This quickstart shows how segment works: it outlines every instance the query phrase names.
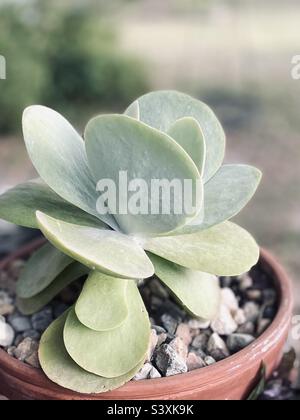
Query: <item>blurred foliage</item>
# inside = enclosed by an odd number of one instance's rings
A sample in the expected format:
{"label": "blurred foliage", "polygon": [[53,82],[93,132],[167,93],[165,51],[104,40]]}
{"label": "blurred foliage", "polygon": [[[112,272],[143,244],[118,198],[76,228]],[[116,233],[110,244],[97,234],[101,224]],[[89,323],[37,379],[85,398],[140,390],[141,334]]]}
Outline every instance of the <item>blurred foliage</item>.
{"label": "blurred foliage", "polygon": [[21,113],[26,106],[35,103],[42,103],[55,108],[66,116],[79,118],[85,113],[96,112],[106,109],[121,110],[133,99],[148,89],[147,74],[145,67],[136,59],[123,54],[118,47],[117,34],[106,18],[105,7],[102,2],[89,1],[71,4],[67,2],[36,0],[26,2],[21,6],[12,3],[0,6],[0,53],[6,57],[7,65],[7,80],[1,84],[0,109],[0,129],[1,133],[15,131],[20,125]]}

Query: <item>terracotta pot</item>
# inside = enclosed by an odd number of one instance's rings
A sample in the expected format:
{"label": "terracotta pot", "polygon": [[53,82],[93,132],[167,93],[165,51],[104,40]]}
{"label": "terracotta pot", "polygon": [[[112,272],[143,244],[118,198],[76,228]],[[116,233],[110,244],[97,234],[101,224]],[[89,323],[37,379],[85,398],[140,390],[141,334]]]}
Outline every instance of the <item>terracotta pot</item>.
{"label": "terracotta pot", "polygon": [[[291,283],[284,270],[267,251],[261,250],[261,263],[272,275],[279,293],[279,309],[276,317],[271,325],[260,338],[247,348],[233,356],[212,366],[173,377],[135,382],[131,382],[119,389],[105,394],[95,395],[82,395],[64,389],[50,382],[41,371],[30,367],[12,358],[4,351],[0,349],[0,392],[11,399],[28,400],[141,400],[241,400],[247,397],[257,382],[262,362],[266,363],[268,376],[277,366],[281,358],[283,349],[289,330],[292,311],[292,290]],[[16,258],[25,258],[35,249],[41,245],[41,241],[37,241],[23,248],[0,263],[0,269],[3,269]]]}

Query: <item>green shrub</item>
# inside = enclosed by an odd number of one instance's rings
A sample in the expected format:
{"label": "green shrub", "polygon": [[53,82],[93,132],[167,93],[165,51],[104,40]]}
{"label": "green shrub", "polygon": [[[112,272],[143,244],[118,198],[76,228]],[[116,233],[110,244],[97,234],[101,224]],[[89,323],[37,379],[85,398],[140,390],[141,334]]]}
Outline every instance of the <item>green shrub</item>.
{"label": "green shrub", "polygon": [[145,69],[139,61],[120,52],[115,31],[104,20],[99,5],[88,2],[79,7],[63,7],[59,3],[37,0],[30,6],[18,7],[10,5],[1,7],[0,20],[0,53],[7,58],[7,81],[1,81],[0,114],[0,132],[14,131],[19,125],[22,109],[27,106],[36,103],[46,103],[62,111],[71,118],[80,107],[83,115],[101,110],[104,106],[114,110],[120,110],[135,97],[143,93],[148,87],[147,78]]}

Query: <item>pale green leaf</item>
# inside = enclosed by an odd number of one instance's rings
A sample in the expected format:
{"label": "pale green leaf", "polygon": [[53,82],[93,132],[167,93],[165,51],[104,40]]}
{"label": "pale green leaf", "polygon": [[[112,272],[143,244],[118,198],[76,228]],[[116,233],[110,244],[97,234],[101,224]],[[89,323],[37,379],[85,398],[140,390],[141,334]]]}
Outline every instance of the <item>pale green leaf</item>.
{"label": "pale green leaf", "polygon": [[137,279],[151,277],[154,271],[153,266],[151,262],[142,248],[134,239],[120,233],[105,229],[97,229],[93,227],[73,225],[50,217],[45,214],[38,212],[37,217],[40,229],[50,242],[61,251],[90,268],[112,276]]}
{"label": "pale green leaf", "polygon": [[45,184],[42,180],[36,179],[19,185],[5,192],[0,198],[0,218],[14,224],[30,228],[38,228],[36,217],[36,211],[41,211],[46,213],[53,217],[72,223],[83,225],[105,226],[100,220],[67,202],[58,195]]}
{"label": "pale green leaf", "polygon": [[28,261],[22,271],[17,284],[17,295],[21,298],[30,298],[38,294],[49,286],[63,270],[73,262],[72,258],[64,254],[48,243],[47,243],[34,253]]}
{"label": "pale green leaf", "polygon": [[[90,214],[100,218],[96,208],[98,196],[95,184],[93,180],[88,167],[84,144],[83,140],[69,122],[58,113],[53,110],[43,106],[31,106],[24,111],[23,118],[23,130],[26,147],[32,162],[40,176],[46,183],[52,189],[60,196],[70,203],[76,206]],[[112,227],[117,228],[114,218],[108,214],[100,219]]]}
{"label": "pale green leaf", "polygon": [[230,222],[225,222],[206,230],[186,235],[173,236],[154,238],[149,238],[145,241],[144,248],[149,251],[163,258],[171,261],[177,264],[191,269],[205,272],[221,276],[234,276],[242,274],[248,271],[257,263],[259,256],[259,248],[252,236],[247,231],[236,225]]}
{"label": "pale green leaf", "polygon": [[168,133],[176,142],[182,146],[193,160],[199,170],[200,174],[203,175],[204,171],[205,160],[206,154],[206,147],[203,134],[200,126],[198,122],[194,118],[188,117],[184,117],[184,118],[177,120],[173,126],[170,129]]}
{"label": "pale green leaf", "polygon": [[78,263],[73,263],[62,272],[47,288],[37,295],[31,298],[25,299],[18,298],[17,302],[17,306],[20,311],[25,315],[31,315],[39,311],[43,308],[49,303],[64,289],[76,280],[88,274],[90,270],[86,267]]}
{"label": "pale green leaf", "polygon": [[67,351],[75,362],[84,369],[92,373],[102,376],[110,378],[121,376],[131,370],[139,363],[145,359],[150,339],[150,324],[148,315],[138,289],[134,282],[128,282],[127,293],[127,299],[130,303],[128,316],[125,322],[118,328],[110,331],[102,332],[97,332],[87,328],[79,322],[74,310],[70,311],[64,330],[64,340]]}
{"label": "pale green leaf", "polygon": [[104,331],[111,330],[120,326],[126,319],[128,315],[128,306],[126,292],[127,286],[127,282],[122,279],[111,277],[99,272],[92,272],[86,282],[79,298],[76,304],[75,309],[76,314],[80,322],[87,327],[96,331]]}
{"label": "pale green leaf", "polygon": [[246,205],[251,199],[256,191],[261,179],[262,173],[254,167],[246,165],[223,165],[217,173],[204,187],[204,216],[194,219],[192,223],[172,233],[177,235],[196,232],[200,230],[204,230],[208,228],[230,219],[237,215]]}
{"label": "pale green leaf", "polygon": [[64,388],[77,392],[87,394],[94,394],[103,393],[118,388],[133,378],[143,365],[143,361],[138,364],[134,369],[122,376],[111,379],[105,378],[89,373],[78,366],[71,358],[68,354],[65,348],[63,338],[63,332],[67,314],[66,313],[54,322],[46,331],[42,337],[39,350],[39,357],[42,368],[44,372],[50,380]]}
{"label": "pale green leaf", "polygon": [[198,271],[188,269],[161,258],[151,253],[149,256],[155,268],[155,274],[170,290],[186,309],[194,316],[202,319],[209,320],[214,319],[217,314],[220,302],[220,292],[219,281],[216,276]]}
{"label": "pale green leaf", "polygon": [[[85,134],[87,155],[90,167],[94,175],[96,182],[107,178],[114,181],[117,187],[117,197],[122,196],[119,205],[126,205],[125,212],[117,208],[115,218],[123,232],[134,234],[155,234],[166,233],[185,224],[197,215],[202,203],[202,195],[197,193],[197,180],[201,187],[200,175],[193,161],[183,149],[170,137],[138,121],[123,115],[113,115],[109,116],[101,116],[94,119],[88,124]],[[186,214],[183,204],[183,200],[174,188],[171,188],[169,202],[171,211],[165,214],[161,211],[154,215],[150,204],[158,204],[157,196],[151,194],[151,185],[153,180],[179,181],[180,192],[185,180],[191,180],[193,187],[191,194],[191,203],[195,207],[194,214]],[[147,192],[141,190],[139,186],[127,196],[127,186],[119,185],[120,170],[127,173],[128,183],[134,180],[142,180],[146,185]],[[138,202],[145,200],[146,208],[145,214],[132,214],[131,208],[127,212],[127,203],[140,191],[141,197]],[[181,204],[180,212],[174,210],[177,202]]]}
{"label": "pale green leaf", "polygon": [[[224,158],[225,148],[225,135],[222,126],[213,112],[207,105],[187,95],[173,91],[161,91],[149,93],[138,99],[140,110],[140,120],[151,126],[164,132],[168,132],[173,124],[178,120],[184,117],[192,117],[196,119],[202,129],[207,150],[206,162],[205,166],[204,181],[208,181],[217,171],[220,167]],[[135,105],[131,105],[126,112],[131,112],[131,108]]]}
{"label": "pale green leaf", "polygon": [[135,119],[140,120],[140,112],[139,105],[138,101],[135,101],[130,108],[125,112],[125,116],[126,115],[130,117]]}

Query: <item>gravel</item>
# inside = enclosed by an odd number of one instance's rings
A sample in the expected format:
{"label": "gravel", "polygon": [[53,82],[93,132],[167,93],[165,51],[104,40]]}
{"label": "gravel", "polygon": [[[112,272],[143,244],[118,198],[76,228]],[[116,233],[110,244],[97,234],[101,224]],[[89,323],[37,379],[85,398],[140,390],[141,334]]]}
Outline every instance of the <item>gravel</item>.
{"label": "gravel", "polygon": [[[259,270],[255,270],[240,277],[230,277],[220,278],[222,300],[219,312],[214,320],[210,321],[195,319],[184,312],[180,306],[173,300],[168,291],[156,278],[147,280],[141,284],[140,290],[151,319],[151,336],[146,363],[134,379],[135,381],[171,376],[209,366],[223,360],[248,346],[261,334],[268,328],[277,311],[277,296],[271,280]],[[14,284],[24,263],[20,261],[9,268],[8,272],[0,272],[0,346],[6,350],[8,354],[33,367],[39,368],[38,349],[40,337],[50,324],[66,310],[76,299],[80,290],[79,284],[67,289],[45,308],[32,316],[25,316],[19,313],[16,307],[15,288]],[[275,384],[271,392],[276,393]],[[260,283],[260,277],[263,277],[262,287]]]}

